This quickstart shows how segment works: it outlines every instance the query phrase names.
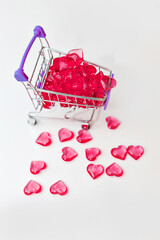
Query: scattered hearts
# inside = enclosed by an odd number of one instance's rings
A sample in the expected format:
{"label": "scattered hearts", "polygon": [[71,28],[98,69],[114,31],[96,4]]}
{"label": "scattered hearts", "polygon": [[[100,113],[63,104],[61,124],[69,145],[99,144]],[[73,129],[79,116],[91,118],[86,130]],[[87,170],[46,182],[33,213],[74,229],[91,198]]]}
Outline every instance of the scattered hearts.
{"label": "scattered hearts", "polygon": [[32,180],[30,180],[24,188],[24,192],[26,195],[30,195],[34,193],[36,194],[42,191],[40,190],[42,189],[40,184]]}
{"label": "scattered hearts", "polygon": [[87,148],[89,149],[85,149],[86,158],[90,161],[92,161],[96,160],[97,156],[99,156],[101,153],[100,149],[96,148]]}
{"label": "scattered hearts", "polygon": [[43,146],[47,146],[51,144],[51,138],[50,133],[46,132],[43,132],[43,134],[42,132],[36,140],[36,144],[37,143]]}
{"label": "scattered hearts", "polygon": [[63,181],[62,182],[61,180],[53,184],[50,188],[51,195],[52,194],[56,194],[63,195],[67,194],[68,190],[66,185],[65,185]]}
{"label": "scattered hearts", "polygon": [[109,176],[114,176],[119,177],[123,175],[123,171],[121,167],[116,163],[114,163],[112,164],[106,168],[106,174]]}
{"label": "scattered hearts", "polygon": [[80,130],[78,133],[78,135],[76,139],[79,143],[85,143],[91,140],[92,140],[92,138],[88,131],[86,130]]}
{"label": "scattered hearts", "polygon": [[46,163],[43,161],[32,161],[30,167],[30,172],[33,174],[37,174],[42,170],[46,168]]}
{"label": "scattered hearts", "polygon": [[141,146],[136,146],[130,145],[129,147],[128,145],[127,152],[130,156],[136,160],[137,160],[142,156],[144,152],[144,148]]}
{"label": "scattered hearts", "polygon": [[87,166],[87,170],[90,176],[94,179],[98,178],[100,176],[104,173],[104,167],[103,166],[99,164],[99,165],[90,164]]}
{"label": "scattered hearts", "polygon": [[71,131],[65,128],[61,128],[63,129],[60,129],[58,133],[59,137],[59,140],[62,142],[70,140],[74,137],[74,133]]}
{"label": "scattered hearts", "polygon": [[115,129],[119,127],[117,126],[119,126],[121,122],[117,119],[114,117],[110,116],[106,118],[107,125],[109,129]]}
{"label": "scattered hearts", "polygon": [[112,156],[119,159],[124,160],[125,160],[127,152],[127,150],[125,146],[121,145],[116,148],[113,148],[111,151]]}
{"label": "scattered hearts", "polygon": [[65,161],[71,161],[72,160],[78,155],[77,152],[72,149],[73,148],[68,147],[64,147],[62,150],[63,156],[62,154],[62,159]]}

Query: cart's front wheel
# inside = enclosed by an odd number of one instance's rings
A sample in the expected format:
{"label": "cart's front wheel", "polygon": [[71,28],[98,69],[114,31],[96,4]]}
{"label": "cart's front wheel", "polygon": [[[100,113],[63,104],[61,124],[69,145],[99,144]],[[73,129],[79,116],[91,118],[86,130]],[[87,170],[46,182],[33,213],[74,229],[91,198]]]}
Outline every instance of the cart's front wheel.
{"label": "cart's front wheel", "polygon": [[81,125],[82,129],[86,130],[90,129],[90,124],[84,123],[86,124],[83,124]]}
{"label": "cart's front wheel", "polygon": [[37,124],[37,120],[35,118],[31,118],[31,116],[28,120],[28,124],[32,125],[36,125]]}

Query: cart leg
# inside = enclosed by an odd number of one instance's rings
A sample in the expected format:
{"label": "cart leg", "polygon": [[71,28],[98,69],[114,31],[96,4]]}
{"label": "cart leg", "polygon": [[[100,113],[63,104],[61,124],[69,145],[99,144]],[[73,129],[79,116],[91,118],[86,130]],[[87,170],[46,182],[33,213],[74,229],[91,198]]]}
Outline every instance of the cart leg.
{"label": "cart leg", "polygon": [[90,123],[92,120],[94,116],[96,108],[95,110],[95,107],[92,111],[91,116],[89,120],[82,123],[82,126],[81,124],[82,129],[86,130],[90,129]]}

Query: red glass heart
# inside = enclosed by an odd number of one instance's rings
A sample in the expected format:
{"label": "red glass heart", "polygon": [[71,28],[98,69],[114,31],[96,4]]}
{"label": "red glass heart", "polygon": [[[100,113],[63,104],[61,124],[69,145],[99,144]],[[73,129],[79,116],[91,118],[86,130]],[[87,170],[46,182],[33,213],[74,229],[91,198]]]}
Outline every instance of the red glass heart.
{"label": "red glass heart", "polygon": [[111,116],[110,116],[106,118],[106,121],[109,129],[115,129],[119,126],[121,122],[116,118]]}
{"label": "red glass heart", "polygon": [[87,166],[87,170],[90,176],[94,179],[98,178],[98,177],[104,173],[104,167],[103,166],[99,164],[99,165],[90,164]]}
{"label": "red glass heart", "polygon": [[47,146],[51,144],[51,138],[50,133],[46,132],[43,132],[43,134],[42,132],[36,140],[36,144],[37,143],[43,146]]}
{"label": "red glass heart", "polygon": [[88,131],[86,130],[80,130],[78,133],[78,135],[76,139],[79,143],[85,143],[91,140],[92,140],[92,138]]}
{"label": "red glass heart", "polygon": [[30,167],[30,172],[33,174],[37,174],[42,170],[46,168],[46,163],[43,161],[32,161]]}
{"label": "red glass heart", "polygon": [[96,160],[97,156],[99,156],[101,153],[100,149],[96,148],[87,148],[89,149],[85,149],[86,158],[90,161],[92,161]]}
{"label": "red glass heart", "polygon": [[41,188],[42,189],[40,184],[32,180],[30,180],[24,188],[24,192],[26,195],[30,195],[34,193],[38,193],[41,192]]}
{"label": "red glass heart", "polygon": [[63,181],[62,182],[61,180],[53,184],[50,188],[51,195],[52,194],[56,194],[63,195],[67,194],[68,190],[66,185],[65,185]]}
{"label": "red glass heart", "polygon": [[60,129],[58,133],[59,139],[61,142],[67,141],[72,139],[74,137],[74,133],[71,131],[65,128],[61,128],[63,129]]}
{"label": "red glass heart", "polygon": [[127,152],[130,156],[136,160],[137,160],[142,156],[144,152],[144,148],[141,146],[136,146],[130,145],[129,147],[128,145]]}
{"label": "red glass heart", "polygon": [[62,154],[62,159],[65,161],[71,161],[72,160],[78,155],[76,151],[73,149],[69,147],[64,147],[62,150],[63,156]]}
{"label": "red glass heart", "polygon": [[77,54],[79,57],[80,58],[83,60],[84,60],[83,54],[83,50],[81,49],[73,49],[74,50],[70,50],[68,53],[68,55],[73,54]]}
{"label": "red glass heart", "polygon": [[112,164],[106,168],[106,174],[109,176],[114,176],[119,177],[123,175],[123,169],[116,163],[114,163]]}
{"label": "red glass heart", "polygon": [[127,150],[125,146],[121,145],[116,148],[113,148],[111,151],[112,156],[119,159],[124,160],[125,160],[127,152]]}

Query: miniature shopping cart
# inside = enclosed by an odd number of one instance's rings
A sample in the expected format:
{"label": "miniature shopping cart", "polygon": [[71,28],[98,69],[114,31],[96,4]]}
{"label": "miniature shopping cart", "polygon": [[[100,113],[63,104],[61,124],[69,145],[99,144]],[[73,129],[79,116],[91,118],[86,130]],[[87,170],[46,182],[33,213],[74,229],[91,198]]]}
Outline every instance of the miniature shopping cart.
{"label": "miniature shopping cart", "polygon": [[[22,82],[26,89],[33,104],[35,111],[29,112],[29,118],[28,123],[35,125],[38,119],[47,118],[54,118],[49,116],[47,117],[42,114],[44,109],[44,104],[49,102],[52,107],[63,107],[64,105],[68,106],[68,112],[64,115],[63,119],[80,121],[82,125],[81,125],[83,129],[89,129],[90,123],[93,119],[94,114],[95,110],[103,106],[105,111],[107,107],[109,101],[110,95],[111,90],[108,90],[103,98],[92,97],[80,96],[58,92],[51,91],[43,89],[44,87],[47,76],[50,66],[52,63],[54,58],[63,56],[67,55],[63,52],[52,48],[51,49],[48,42],[46,38],[46,35],[42,27],[36,26],[34,29],[34,35],[29,44],[24,54],[19,68],[14,75],[17,81]],[[41,46],[33,71],[29,79],[23,70],[26,58],[33,44],[37,37],[39,38]],[[73,112],[81,107],[86,109],[83,110],[85,111],[89,109],[91,112],[90,118],[86,120],[79,119],[71,116]],[[102,69],[112,82],[113,75],[111,70],[105,67],[92,63],[85,60],[83,61],[92,65],[96,68],[99,73]],[[68,101],[69,97],[75,100],[73,105],[71,106]],[[56,96],[57,100],[56,105],[52,99],[52,95]],[[84,99],[83,104],[78,100],[80,99]],[[61,102],[62,95],[65,101]],[[47,98],[44,98],[44,94],[48,96]],[[46,47],[44,46],[44,39]],[[99,104],[95,104],[98,102]]]}

